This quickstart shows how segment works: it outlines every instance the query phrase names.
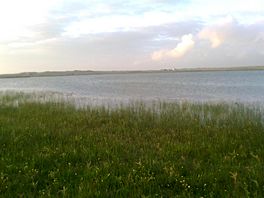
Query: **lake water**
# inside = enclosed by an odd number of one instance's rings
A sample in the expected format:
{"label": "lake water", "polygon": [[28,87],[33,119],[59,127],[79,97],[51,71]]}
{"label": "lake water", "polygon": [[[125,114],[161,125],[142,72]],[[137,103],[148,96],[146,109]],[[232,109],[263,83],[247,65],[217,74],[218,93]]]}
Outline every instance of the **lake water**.
{"label": "lake water", "polygon": [[117,74],[104,74],[96,75],[74,76],[48,77],[16,78],[4,79],[0,79],[0,91],[13,90],[27,92],[40,92],[59,93],[65,96],[70,97],[85,103],[99,104],[126,103],[133,101],[166,101],[170,102],[175,101],[206,102],[236,102],[254,104],[259,103],[264,104],[264,71],[223,71],[219,72],[188,72],[172,73],[139,73]]}

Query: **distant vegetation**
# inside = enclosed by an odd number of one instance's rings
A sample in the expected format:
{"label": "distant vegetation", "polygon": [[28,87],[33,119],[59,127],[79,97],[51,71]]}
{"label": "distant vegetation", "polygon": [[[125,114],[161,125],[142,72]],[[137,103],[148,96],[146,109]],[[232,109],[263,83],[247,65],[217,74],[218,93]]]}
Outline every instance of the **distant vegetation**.
{"label": "distant vegetation", "polygon": [[55,71],[35,72],[28,72],[13,74],[2,74],[1,73],[0,78],[18,78],[35,77],[56,76],[64,76],[85,75],[89,75],[110,74],[117,74],[138,73],[146,73],[177,72],[196,72],[217,71],[255,71],[264,70],[264,66],[250,66],[246,67],[230,67],[210,68],[203,68],[205,67],[197,68],[182,68],[154,70],[130,71],[94,71],[88,70],[84,71],[80,70],[66,71]]}
{"label": "distant vegetation", "polygon": [[0,197],[150,197],[264,197],[264,135],[263,112],[258,108],[249,107],[239,104],[197,104],[183,103],[179,104],[157,103],[151,107],[140,103],[132,104],[128,106],[111,109],[103,107],[89,107],[78,109],[66,102],[30,102],[27,95],[20,94],[10,96],[4,94],[0,98],[0,175]]}

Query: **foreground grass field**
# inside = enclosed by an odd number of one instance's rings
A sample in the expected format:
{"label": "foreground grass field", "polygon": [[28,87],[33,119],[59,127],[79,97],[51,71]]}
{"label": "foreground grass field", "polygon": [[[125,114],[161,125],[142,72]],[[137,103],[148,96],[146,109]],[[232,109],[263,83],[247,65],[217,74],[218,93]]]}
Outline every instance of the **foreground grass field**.
{"label": "foreground grass field", "polygon": [[151,107],[138,104],[112,109],[100,107],[77,109],[67,103],[55,102],[42,103],[36,102],[17,102],[20,96],[2,96],[0,108],[0,197],[149,197],[264,197],[264,134],[263,113],[257,108],[249,108],[242,105],[211,104],[171,104],[161,103]]}

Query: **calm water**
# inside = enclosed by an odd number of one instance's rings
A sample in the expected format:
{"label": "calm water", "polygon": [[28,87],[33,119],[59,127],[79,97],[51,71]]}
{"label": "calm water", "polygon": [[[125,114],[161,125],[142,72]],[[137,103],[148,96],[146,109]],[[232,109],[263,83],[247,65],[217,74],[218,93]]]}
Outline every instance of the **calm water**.
{"label": "calm water", "polygon": [[51,92],[61,93],[81,101],[89,101],[89,103],[108,103],[119,102],[124,103],[141,100],[146,101],[160,100],[169,101],[216,102],[226,102],[259,103],[264,104],[264,71],[237,71],[235,72],[195,72],[173,73],[152,73],[130,74],[113,74],[97,75],[77,76],[55,77],[42,77],[24,78],[0,79],[0,91],[11,90],[30,92],[32,91]]}

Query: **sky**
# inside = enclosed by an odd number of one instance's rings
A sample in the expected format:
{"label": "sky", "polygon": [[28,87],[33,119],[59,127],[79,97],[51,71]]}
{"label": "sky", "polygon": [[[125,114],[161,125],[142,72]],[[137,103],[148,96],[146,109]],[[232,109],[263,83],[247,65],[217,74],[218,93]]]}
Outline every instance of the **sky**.
{"label": "sky", "polygon": [[36,0],[0,0],[0,73],[14,73],[34,71],[92,70],[149,70],[202,67],[219,67],[252,66],[264,65],[264,0],[144,0]]}

